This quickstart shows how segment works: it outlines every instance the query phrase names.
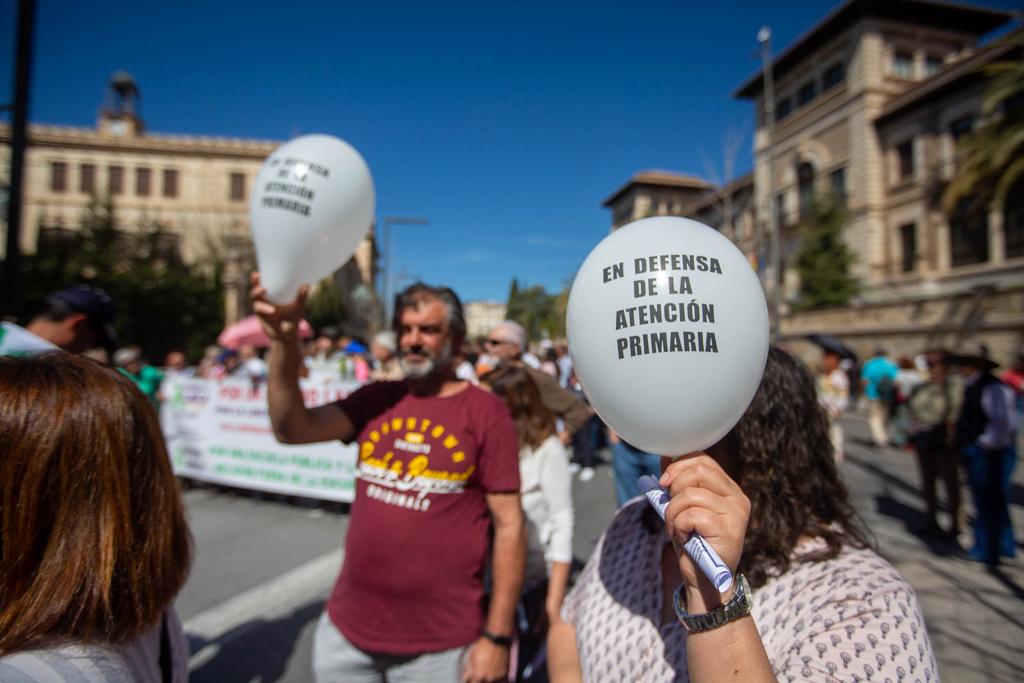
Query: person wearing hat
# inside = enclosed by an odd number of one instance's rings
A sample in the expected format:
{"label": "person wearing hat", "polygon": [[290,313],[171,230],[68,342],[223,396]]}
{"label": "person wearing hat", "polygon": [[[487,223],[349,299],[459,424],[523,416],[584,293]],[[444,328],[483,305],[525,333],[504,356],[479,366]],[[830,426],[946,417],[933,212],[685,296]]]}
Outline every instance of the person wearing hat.
{"label": "person wearing hat", "polygon": [[29,356],[58,349],[73,353],[83,353],[95,347],[102,347],[110,351],[117,345],[117,336],[113,326],[116,310],[111,297],[102,289],[81,284],[53,293],[47,297],[40,312],[24,327],[8,322],[0,322],[0,356]]}
{"label": "person wearing hat", "polygon": [[950,353],[941,349],[933,349],[923,355],[929,374],[928,380],[911,390],[907,402],[910,419],[910,441],[916,453],[921,480],[921,488],[926,507],[926,519],[919,532],[931,538],[939,538],[945,533],[938,523],[937,480],[941,478],[944,484],[951,518],[948,534],[950,539],[957,539],[961,530],[961,505],[957,450],[954,443],[956,422],[961,408],[963,389],[960,382],[950,371]]}
{"label": "person wearing hat", "polygon": [[1016,549],[1009,513],[1010,478],[1016,461],[1016,437],[1019,419],[1012,389],[991,372],[999,365],[988,357],[987,348],[981,346],[976,353],[960,354],[954,359],[961,369],[965,386],[963,401],[955,429],[956,441],[967,470],[969,483],[975,507],[974,545],[969,554],[971,558],[993,566],[998,565],[1000,556],[1014,557]]}

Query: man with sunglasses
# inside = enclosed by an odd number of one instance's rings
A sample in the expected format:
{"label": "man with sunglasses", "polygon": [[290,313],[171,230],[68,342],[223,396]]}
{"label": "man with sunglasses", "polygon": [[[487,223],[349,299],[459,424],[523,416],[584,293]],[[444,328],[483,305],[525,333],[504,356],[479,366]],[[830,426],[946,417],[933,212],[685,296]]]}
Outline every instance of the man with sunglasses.
{"label": "man with sunglasses", "polygon": [[509,364],[523,367],[536,385],[546,408],[563,422],[558,435],[566,446],[572,441],[572,437],[585,425],[591,416],[590,408],[573,394],[560,386],[557,380],[536,367],[524,362],[524,355],[526,351],[526,336],[524,328],[518,322],[506,320],[497,325],[490,333],[484,343],[488,354],[497,361],[499,366]]}

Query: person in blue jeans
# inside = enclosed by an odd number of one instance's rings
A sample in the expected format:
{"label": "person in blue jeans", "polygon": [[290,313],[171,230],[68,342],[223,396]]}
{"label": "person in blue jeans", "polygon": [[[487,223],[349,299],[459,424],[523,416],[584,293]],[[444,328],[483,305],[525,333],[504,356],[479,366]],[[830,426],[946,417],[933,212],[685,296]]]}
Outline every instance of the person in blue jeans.
{"label": "person in blue jeans", "polygon": [[998,365],[982,354],[974,355],[959,355],[957,361],[965,378],[965,391],[956,431],[957,444],[964,462],[975,508],[974,545],[969,552],[971,558],[995,567],[1001,556],[1014,557],[1017,552],[1009,514],[1010,483],[1017,456],[1016,447],[1017,413],[1012,389],[991,372]]}
{"label": "person in blue jeans", "polygon": [[640,450],[625,441],[609,427],[608,432],[608,438],[611,451],[617,501],[619,507],[641,494],[637,482],[641,476],[647,474],[656,477],[660,477],[660,455],[650,453]]}

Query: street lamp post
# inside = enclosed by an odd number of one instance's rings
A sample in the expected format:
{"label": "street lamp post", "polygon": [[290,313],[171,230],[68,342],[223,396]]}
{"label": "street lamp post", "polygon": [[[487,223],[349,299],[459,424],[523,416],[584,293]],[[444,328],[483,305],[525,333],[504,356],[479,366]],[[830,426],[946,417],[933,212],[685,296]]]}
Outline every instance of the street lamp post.
{"label": "street lamp post", "polygon": [[12,316],[16,313],[21,254],[20,235],[23,193],[24,159],[28,143],[27,135],[28,113],[36,5],[35,0],[20,0],[17,21],[17,43],[15,59],[13,101],[9,106],[12,112],[10,170],[6,214],[6,247],[3,268],[0,274],[0,312]]}
{"label": "street lamp post", "polygon": [[391,287],[391,247],[390,230],[391,226],[404,225],[428,225],[428,219],[420,217],[401,217],[389,216],[381,219],[381,226],[383,245],[383,273],[382,284],[385,316],[384,325],[388,325],[392,314]]}
{"label": "street lamp post", "polygon": [[766,162],[763,175],[765,187],[764,208],[768,223],[769,241],[769,271],[772,279],[768,283],[770,338],[773,343],[778,340],[780,325],[779,317],[781,280],[780,225],[773,203],[772,171],[775,118],[775,105],[771,47],[771,28],[764,25],[758,32],[757,39],[761,46],[761,54],[763,81],[763,98],[764,126],[766,138],[764,155]]}

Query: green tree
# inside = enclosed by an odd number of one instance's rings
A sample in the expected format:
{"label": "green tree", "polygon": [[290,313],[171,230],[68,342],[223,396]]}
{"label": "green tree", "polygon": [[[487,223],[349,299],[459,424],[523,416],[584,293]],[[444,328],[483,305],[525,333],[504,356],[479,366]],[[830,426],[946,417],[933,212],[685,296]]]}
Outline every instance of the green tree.
{"label": "green tree", "polygon": [[24,258],[20,282],[22,294],[16,318],[24,323],[34,314],[48,293],[80,282],[105,289],[113,297],[118,313],[116,326],[122,345],[138,344],[151,361],[159,362],[170,349],[183,349],[192,360],[197,360],[206,345],[213,343],[224,324],[222,266],[216,259],[209,263],[188,265],[183,263],[176,249],[177,238],[158,223],[151,223],[132,235],[118,228],[113,200],[107,196],[93,198],[81,216],[81,230],[59,238],[41,240],[37,252]]}
{"label": "green tree", "polygon": [[311,294],[306,307],[306,318],[313,328],[318,330],[326,326],[337,326],[345,316],[344,307],[341,294],[333,279],[329,277],[320,281],[315,292]]}
{"label": "green tree", "polygon": [[571,288],[571,279],[556,296],[554,295],[553,305],[554,313],[554,328],[551,334],[552,337],[564,337],[566,333],[566,318],[568,305],[568,301]]}
{"label": "green tree", "polygon": [[799,300],[793,306],[798,310],[813,310],[847,305],[860,289],[860,282],[849,273],[855,257],[842,239],[842,231],[845,224],[845,211],[836,201],[819,199],[812,204],[810,213],[801,226],[801,243],[797,258],[797,266],[801,281]]}
{"label": "green tree", "polygon": [[123,257],[129,255],[125,253],[126,237],[118,228],[112,194],[108,192],[103,195],[93,195],[80,220],[81,231],[77,237],[79,252],[77,259],[82,266],[103,273],[108,273],[128,267],[128,262]]}
{"label": "green tree", "polygon": [[[976,130],[962,138],[958,146],[963,157],[958,166],[955,177],[946,188],[943,197],[944,209],[951,215],[966,205],[971,212],[984,212],[991,206],[1002,206],[1015,180],[1024,176],[1024,60],[1019,57],[993,63],[982,70],[989,79],[982,98],[982,123]],[[1017,44],[1014,51],[1018,56],[1024,48],[1024,35],[1013,39]]]}
{"label": "green tree", "polygon": [[521,288],[516,278],[511,282],[506,317],[520,323],[526,331],[528,340],[533,341],[546,337],[556,337],[564,335],[564,299],[568,295],[564,292],[553,295],[548,293],[542,285],[537,285]]}
{"label": "green tree", "polygon": [[519,286],[516,278],[512,278],[506,306],[506,318],[513,320],[518,320],[524,315],[523,304],[520,298]]}

